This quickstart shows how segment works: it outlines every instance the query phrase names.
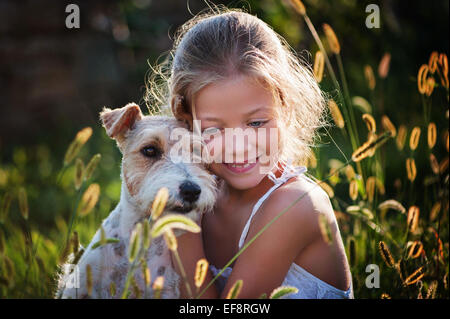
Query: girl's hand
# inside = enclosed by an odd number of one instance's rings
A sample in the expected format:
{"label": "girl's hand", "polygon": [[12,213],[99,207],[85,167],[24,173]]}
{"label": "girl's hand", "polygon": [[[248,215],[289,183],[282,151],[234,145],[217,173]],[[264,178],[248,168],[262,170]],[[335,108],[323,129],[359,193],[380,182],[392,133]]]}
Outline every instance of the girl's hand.
{"label": "girl's hand", "polygon": [[[202,239],[202,233],[194,233],[188,232],[177,237],[178,246],[177,250],[183,267],[194,299],[200,293],[213,278],[209,270],[208,271],[203,285],[197,289],[194,282],[194,277],[197,261],[202,258],[205,258]],[[172,253],[172,262],[175,267],[175,269],[181,278],[179,286],[180,290],[180,299],[186,299],[191,297],[188,292],[186,286],[184,279],[183,281],[182,273],[173,252]],[[220,298],[214,283],[208,289],[201,297],[206,299],[211,298]]]}

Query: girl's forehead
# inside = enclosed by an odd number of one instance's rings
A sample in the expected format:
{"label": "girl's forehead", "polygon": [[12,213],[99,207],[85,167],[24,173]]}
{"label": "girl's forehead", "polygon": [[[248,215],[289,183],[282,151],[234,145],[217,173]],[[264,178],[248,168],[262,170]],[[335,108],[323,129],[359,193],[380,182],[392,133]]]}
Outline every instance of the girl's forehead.
{"label": "girl's forehead", "polygon": [[195,101],[196,114],[200,117],[206,117],[213,114],[228,114],[245,115],[258,112],[269,111],[273,108],[273,97],[271,92],[253,79],[245,76],[237,76],[228,78],[224,80],[212,83],[203,88],[196,94]]}

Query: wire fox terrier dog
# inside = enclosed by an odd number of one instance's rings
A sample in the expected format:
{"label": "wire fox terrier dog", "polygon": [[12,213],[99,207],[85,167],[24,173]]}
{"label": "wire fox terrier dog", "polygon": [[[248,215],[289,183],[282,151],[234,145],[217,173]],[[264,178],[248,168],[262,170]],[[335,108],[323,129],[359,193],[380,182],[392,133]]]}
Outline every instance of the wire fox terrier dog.
{"label": "wire fox terrier dog", "polygon": [[[152,203],[159,189],[166,187],[170,192],[162,217],[168,213],[183,214],[198,223],[202,214],[213,209],[216,196],[216,179],[208,171],[203,163],[194,161],[181,161],[175,156],[173,151],[179,141],[175,141],[171,134],[176,128],[185,137],[193,137],[185,123],[168,116],[143,116],[138,105],[131,103],[124,107],[112,110],[106,108],[99,114],[109,137],[115,139],[123,156],[121,171],[122,184],[120,202],[102,223],[102,227],[97,231],[76,265],[72,265],[73,253],[69,258],[63,270],[58,282],[57,298],[117,298],[122,295],[130,265],[128,253],[131,234],[136,224],[148,218]],[[172,263],[171,254],[162,235],[153,239],[144,257],[151,272],[150,277],[152,281],[159,276],[164,276],[164,286],[160,293],[160,298],[180,298],[179,285],[181,280]],[[144,296],[153,297],[152,285],[147,286],[140,268],[134,275],[135,284],[141,292],[151,290]],[[102,237],[102,228],[104,232],[103,237],[116,239],[114,242],[95,247]],[[91,294],[88,293],[88,277],[86,269],[89,264],[91,269]],[[112,297],[110,289],[112,283],[117,293]],[[137,297],[134,291],[129,297]],[[69,287],[68,282],[77,283]],[[182,234],[178,229],[176,235]]]}

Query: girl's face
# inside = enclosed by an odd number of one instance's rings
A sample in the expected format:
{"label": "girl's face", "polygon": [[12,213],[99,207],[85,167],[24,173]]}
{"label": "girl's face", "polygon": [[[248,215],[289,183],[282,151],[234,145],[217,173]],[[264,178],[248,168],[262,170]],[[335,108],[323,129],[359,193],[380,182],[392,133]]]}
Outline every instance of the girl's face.
{"label": "girl's face", "polygon": [[209,153],[213,160],[210,169],[216,175],[223,178],[231,187],[242,190],[252,188],[259,184],[266,174],[274,169],[278,153],[279,134],[278,129],[279,123],[274,112],[275,106],[270,92],[257,82],[244,75],[239,75],[208,85],[197,93],[194,99],[197,120],[200,120],[200,128]]}

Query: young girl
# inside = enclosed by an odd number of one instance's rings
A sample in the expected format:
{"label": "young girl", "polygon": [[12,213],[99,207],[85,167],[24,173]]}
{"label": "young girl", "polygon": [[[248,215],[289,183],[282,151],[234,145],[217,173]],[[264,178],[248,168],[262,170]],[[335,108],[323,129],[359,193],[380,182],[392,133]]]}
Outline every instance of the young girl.
{"label": "young girl", "polygon": [[[298,58],[285,41],[260,19],[242,11],[225,9],[220,12],[205,13],[192,19],[182,26],[175,43],[168,87],[170,105],[175,116],[185,121],[194,129],[194,120],[199,120],[201,133],[214,132],[205,142],[211,155],[232,153],[232,160],[221,158],[210,163],[210,170],[218,179],[218,198],[213,212],[203,215],[201,234],[188,233],[178,237],[178,250],[191,287],[195,287],[193,278],[197,260],[205,257],[211,266],[200,292],[237,252],[282,211],[287,210],[257,238],[223,273],[218,280],[205,291],[200,298],[224,298],[238,279],[244,281],[238,298],[258,298],[264,293],[268,295],[278,286],[287,285],[298,288],[298,293],[289,295],[288,298],[353,298],[352,280],[337,222],[328,196],[314,181],[305,176],[307,159],[311,154],[311,146],[316,136],[316,129],[327,124],[325,117],[325,100],[309,67]],[[277,131],[276,136],[268,134],[266,139],[249,137],[243,148],[225,141],[226,128]],[[321,230],[321,220],[325,220],[331,233],[331,241]],[[182,297],[190,297],[183,282],[180,287]],[[269,158],[269,164],[263,164],[262,157]],[[250,148],[259,150],[252,153]],[[299,166],[293,166],[294,160]],[[303,199],[296,201],[303,194]]]}

